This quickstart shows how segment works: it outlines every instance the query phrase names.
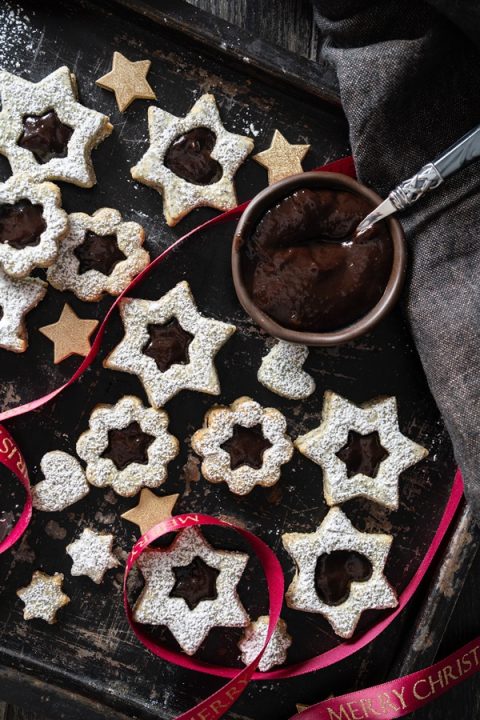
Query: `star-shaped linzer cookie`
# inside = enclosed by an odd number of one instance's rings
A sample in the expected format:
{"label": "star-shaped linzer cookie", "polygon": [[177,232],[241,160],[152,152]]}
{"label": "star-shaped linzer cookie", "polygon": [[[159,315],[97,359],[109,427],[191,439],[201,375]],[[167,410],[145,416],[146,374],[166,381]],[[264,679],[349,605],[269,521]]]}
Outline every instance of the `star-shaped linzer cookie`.
{"label": "star-shaped linzer cookie", "polygon": [[122,53],[115,51],[113,55],[113,62],[111,71],[97,80],[96,84],[103,88],[114,92],[118,107],[121,112],[125,111],[135,99],[140,99],[155,100],[156,96],[146,78],[151,64],[151,60],[129,61]]}
{"label": "star-shaped linzer cookie", "polygon": [[0,93],[2,109],[0,113],[0,152],[7,157],[14,174],[24,173],[34,180],[54,179],[72,183],[84,187],[92,187],[96,181],[91,159],[91,150],[111,133],[113,129],[108,117],[79,103],[77,99],[77,89],[75,77],[67,67],[60,67],[38,83],[34,83],[0,69]]}
{"label": "star-shaped linzer cookie", "polygon": [[[296,563],[296,573],[286,593],[286,602],[290,608],[306,612],[320,613],[330,622],[336,634],[344,638],[351,638],[363,611],[370,609],[383,609],[396,607],[398,602],[396,594],[387,581],[383,573],[393,536],[381,534],[359,532],[339,508],[332,508],[316,531],[311,533],[286,533],[282,538],[284,546]],[[368,565],[368,572],[361,574],[362,564]],[[338,597],[339,583],[344,585],[342,591]],[[319,593],[319,588],[324,591],[323,597]]]}
{"label": "star-shaped linzer cookie", "polygon": [[34,571],[30,585],[17,590],[18,597],[23,601],[25,605],[23,613],[25,620],[40,618],[51,624],[56,623],[56,614],[59,609],[70,602],[70,598],[62,592],[62,584],[64,577],[62,573],[56,573],[52,576],[40,571]]}
{"label": "star-shaped linzer cookie", "polygon": [[197,528],[188,528],[180,533],[167,549],[147,550],[138,558],[138,565],[145,579],[145,586],[134,607],[133,617],[137,622],[168,627],[183,650],[190,655],[194,654],[213,627],[243,627],[248,624],[249,618],[238,596],[236,588],[249,559],[247,554],[216,549],[209,544]]}
{"label": "star-shaped linzer cookie", "polygon": [[89,339],[98,324],[98,320],[92,319],[82,319],[78,317],[68,304],[65,304],[58,322],[39,328],[39,331],[53,342],[54,346],[54,363],[57,364],[74,354],[80,355],[85,357],[90,350],[90,344]]}
{"label": "star-shaped linzer cookie", "polygon": [[250,138],[228,132],[222,124],[214,96],[206,93],[195,104],[185,117],[177,117],[157,107],[151,106],[148,111],[150,147],[138,163],[130,170],[133,178],[154,188],[163,195],[164,214],[168,224],[172,226],[176,224],[193,209],[206,206],[225,211],[236,206],[237,201],[233,180],[236,171],[253,148],[253,142]]}
{"label": "star-shaped linzer cookie", "polygon": [[25,316],[31,310],[44,298],[47,290],[47,283],[35,278],[26,278],[15,280],[4,273],[0,269],[0,348],[19,353],[26,351],[28,344],[28,338],[25,323]]}
{"label": "star-shaped linzer cookie", "polygon": [[397,405],[395,396],[371,401],[359,407],[333,392],[327,391],[324,396],[321,425],[294,441],[299,451],[322,468],[324,493],[328,505],[333,506],[358,496],[364,496],[391,509],[399,508],[399,477],[402,472],[427,456],[429,451],[401,433],[398,423]]}
{"label": "star-shaped linzer cookie", "polygon": [[267,169],[268,173],[268,183],[270,185],[286,177],[303,172],[302,161],[310,148],[310,144],[290,144],[282,134],[277,130],[275,130],[271,145],[269,148],[253,156],[255,161]]}
{"label": "star-shaped linzer cookie", "polygon": [[71,571],[72,576],[86,575],[97,584],[101,582],[106,571],[119,565],[118,561],[112,553],[112,549],[114,538],[112,534],[105,534],[97,533],[89,528],[85,528],[79,538],[67,546],[66,551],[73,560]]}
{"label": "star-shaped linzer cookie", "polygon": [[178,499],[179,494],[160,496],[157,495],[147,488],[142,488],[140,495],[140,500],[136,506],[121,515],[123,519],[135,524],[139,527],[142,536],[151,528],[162,521],[171,517],[173,509]]}
{"label": "star-shaped linzer cookie", "polygon": [[220,384],[214,364],[214,356],[235,330],[235,326],[205,317],[199,313],[187,282],[183,280],[157,301],[126,298],[120,302],[120,311],[125,330],[124,338],[105,360],[104,367],[139,375],[151,404],[158,409],[181,390],[191,390],[214,395],[220,393]]}

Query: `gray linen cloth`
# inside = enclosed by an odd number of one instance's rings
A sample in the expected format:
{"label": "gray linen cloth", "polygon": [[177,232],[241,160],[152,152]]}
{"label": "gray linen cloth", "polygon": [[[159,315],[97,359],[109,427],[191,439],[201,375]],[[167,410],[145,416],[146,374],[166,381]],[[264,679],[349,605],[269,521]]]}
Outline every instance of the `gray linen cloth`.
{"label": "gray linen cloth", "polygon": [[[349,122],[351,144],[359,178],[384,196],[398,183],[415,173],[422,165],[480,122],[480,1],[433,0],[429,3],[418,0],[314,0],[317,24],[326,40],[325,56],[336,68],[344,110]],[[431,388],[453,442],[456,459],[464,475],[467,497],[480,519],[480,165],[480,160],[448,180],[401,215],[410,250],[405,306],[412,333]]]}

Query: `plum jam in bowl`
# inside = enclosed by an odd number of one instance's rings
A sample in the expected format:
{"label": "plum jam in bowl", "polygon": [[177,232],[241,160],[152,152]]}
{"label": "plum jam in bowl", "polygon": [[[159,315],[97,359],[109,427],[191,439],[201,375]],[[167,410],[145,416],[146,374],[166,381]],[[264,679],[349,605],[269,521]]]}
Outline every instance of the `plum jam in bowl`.
{"label": "plum jam in bowl", "polygon": [[239,221],[232,245],[232,272],[236,293],[241,304],[254,321],[270,335],[286,341],[313,346],[330,346],[345,343],[371,330],[392,308],[398,300],[404,283],[406,263],[406,243],[401,226],[397,220],[392,218],[377,224],[366,234],[354,237],[357,224],[382,200],[375,192],[347,176],[325,172],[307,172],[282,180],[260,192],[251,202]]}

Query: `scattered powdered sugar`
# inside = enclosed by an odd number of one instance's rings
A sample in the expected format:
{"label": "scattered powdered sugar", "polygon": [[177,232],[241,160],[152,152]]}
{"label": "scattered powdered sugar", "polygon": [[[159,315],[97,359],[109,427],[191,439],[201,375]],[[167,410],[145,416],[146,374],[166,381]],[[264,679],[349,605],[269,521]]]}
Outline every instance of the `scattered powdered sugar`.
{"label": "scattered powdered sugar", "polygon": [[313,393],[315,389],[315,380],[301,368],[308,356],[309,351],[307,346],[294,344],[279,340],[262,360],[257,376],[260,383],[276,394],[289,399],[304,399]]}
{"label": "scattered powdered sugar", "polygon": [[[42,35],[38,28],[33,25],[28,17],[20,8],[15,6],[7,0],[3,0],[2,17],[2,22],[0,26],[0,66],[11,71],[15,71],[22,67],[28,68],[31,58],[42,39]],[[12,54],[12,47],[21,47],[21,55]]]}

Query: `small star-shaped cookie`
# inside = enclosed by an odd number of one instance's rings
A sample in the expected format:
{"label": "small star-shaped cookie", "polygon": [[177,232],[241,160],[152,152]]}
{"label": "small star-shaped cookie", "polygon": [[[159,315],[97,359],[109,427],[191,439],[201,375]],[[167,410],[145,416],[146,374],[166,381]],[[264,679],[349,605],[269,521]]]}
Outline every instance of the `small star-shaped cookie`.
{"label": "small star-shaped cookie", "polygon": [[276,394],[289,399],[305,399],[315,391],[315,382],[311,376],[301,368],[308,356],[308,347],[279,340],[262,360],[257,376],[260,383]]}
{"label": "small star-shaped cookie", "polygon": [[2,109],[0,113],[0,152],[7,157],[14,173],[24,173],[36,180],[52,179],[70,182],[83,187],[92,187],[96,181],[90,155],[93,148],[112,132],[112,127],[107,116],[81,105],[77,100],[77,90],[75,78],[66,67],[60,67],[36,84],[0,69],[0,93]]}
{"label": "small star-shaped cookie", "polygon": [[46,283],[36,278],[26,278],[15,280],[4,273],[0,269],[0,347],[17,353],[25,351],[28,345],[27,332],[25,325],[25,315],[37,305],[45,296],[47,289]]}
{"label": "small star-shaped cookie", "polygon": [[60,511],[82,499],[89,493],[90,487],[86,479],[84,470],[76,458],[62,451],[51,451],[44,455],[40,464],[44,479],[32,487],[32,499],[34,508],[41,511]]}
{"label": "small star-shaped cookie", "polygon": [[113,55],[113,63],[111,71],[97,80],[96,84],[103,88],[114,92],[118,107],[121,112],[125,111],[135,99],[146,99],[155,100],[156,96],[146,78],[148,72],[151,64],[151,60],[129,61],[122,53],[115,51]]}
{"label": "small star-shaped cookie", "polygon": [[[164,212],[168,225],[173,226],[193,209],[206,206],[225,211],[236,206],[237,201],[233,180],[236,171],[253,148],[253,141],[249,138],[227,132],[222,124],[214,96],[206,93],[195,104],[185,118],[177,117],[157,107],[150,106],[148,112],[150,139],[150,147],[131,172],[133,178],[154,188],[163,195]],[[194,171],[200,163],[202,173],[196,175]],[[198,129],[203,132],[197,136],[191,133]],[[172,147],[176,155],[174,160]]]}
{"label": "small star-shaped cookie", "polygon": [[121,515],[123,519],[135,524],[139,527],[142,536],[151,528],[160,522],[171,517],[173,509],[178,499],[179,493],[175,494],[163,496],[158,496],[147,488],[142,488],[140,495],[140,500],[136,506]]}
{"label": "small star-shaped cookie", "polygon": [[[279,618],[277,625],[258,666],[259,672],[266,672],[275,666],[281,665],[286,661],[288,648],[292,645],[292,639],[287,630],[287,626],[284,620]],[[241,660],[245,665],[249,665],[258,654],[264,645],[268,629],[269,619],[269,615],[263,615],[248,625],[238,645],[241,652]]]}
{"label": "small star-shaped cookie", "polygon": [[[284,546],[296,563],[296,574],[286,593],[286,602],[290,608],[306,612],[321,613],[331,624],[336,634],[347,639],[352,636],[363,611],[369,609],[383,609],[395,607],[398,603],[396,595],[384,576],[383,571],[393,538],[389,535],[359,532],[339,508],[332,508],[314,533],[286,533],[282,538]],[[329,555],[339,551],[354,552],[365,557],[371,564],[371,573],[369,578],[362,581],[351,581],[348,598],[339,604],[330,604],[321,600],[316,588],[316,571],[318,559],[322,556]]]}
{"label": "small star-shaped cookie", "polygon": [[125,336],[104,362],[105,367],[138,375],[142,382],[150,402],[155,407],[161,407],[171,398],[183,389],[219,395],[220,386],[213,360],[216,353],[235,331],[235,326],[205,317],[199,313],[187,282],[183,280],[157,301],[126,298],[120,302],[120,311],[125,330]]}
{"label": "small star-shaped cookie", "polygon": [[[324,396],[321,425],[295,440],[295,445],[299,451],[322,468],[324,492],[328,506],[336,505],[358,496],[364,496],[389,508],[396,509],[399,503],[399,475],[405,470],[427,456],[428,451],[402,434],[399,428],[398,421],[396,397],[389,397],[371,401],[359,407],[342,397],[331,391],[327,391]],[[378,433],[378,438],[387,455],[380,463],[378,468],[373,476],[361,473],[350,475],[346,463],[340,459],[339,453],[348,443],[350,430],[362,435]]]}
{"label": "small star-shaped cookie", "polygon": [[[220,550],[212,547],[197,528],[188,528],[177,535],[173,543],[166,549],[147,550],[138,558],[138,565],[145,579],[145,586],[134,607],[133,615],[135,622],[167,626],[183,650],[190,655],[194,654],[213,627],[243,627],[248,624],[248,616],[237,594],[236,588],[250,557],[244,553]],[[210,571],[210,580],[199,588],[193,580],[201,569],[203,574]],[[190,582],[183,574],[190,569],[192,574]]]}
{"label": "small star-shaped cookie", "polygon": [[90,344],[89,339],[98,324],[98,320],[92,319],[82,319],[78,317],[68,304],[64,304],[61,315],[57,322],[39,328],[39,331],[53,342],[54,346],[54,364],[58,364],[70,356],[75,354],[86,357],[90,350]]}
{"label": "small star-shaped cookie", "polygon": [[17,594],[25,604],[23,613],[25,621],[35,618],[40,618],[51,624],[56,623],[56,614],[59,609],[70,602],[70,598],[62,592],[62,584],[64,577],[62,573],[55,573],[52,577],[40,571],[34,571],[30,585],[17,590]]}
{"label": "small star-shaped cookie", "polygon": [[268,181],[269,185],[274,183],[286,177],[303,172],[301,163],[310,148],[310,144],[290,144],[282,134],[277,130],[275,130],[271,145],[268,149],[261,152],[253,156],[253,159],[268,170]]}
{"label": "small star-shaped cookie", "polygon": [[88,575],[97,585],[102,581],[104,575],[107,570],[118,566],[118,561],[112,553],[112,549],[114,538],[112,534],[103,534],[97,533],[88,528],[85,528],[79,538],[67,546],[66,551],[74,561],[71,570],[72,576]]}
{"label": "small star-shaped cookie", "polygon": [[71,290],[80,299],[86,301],[98,301],[106,291],[112,295],[119,295],[131,281],[149,262],[149,253],[142,247],[144,240],[144,230],[138,223],[122,221],[122,216],[117,210],[109,208],[98,209],[92,216],[82,213],[73,213],[69,215],[69,232],[61,244],[56,262],[48,269],[47,278],[51,285],[60,291]]}

